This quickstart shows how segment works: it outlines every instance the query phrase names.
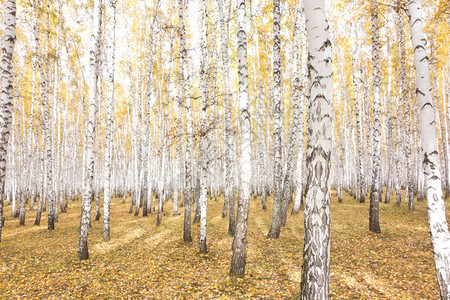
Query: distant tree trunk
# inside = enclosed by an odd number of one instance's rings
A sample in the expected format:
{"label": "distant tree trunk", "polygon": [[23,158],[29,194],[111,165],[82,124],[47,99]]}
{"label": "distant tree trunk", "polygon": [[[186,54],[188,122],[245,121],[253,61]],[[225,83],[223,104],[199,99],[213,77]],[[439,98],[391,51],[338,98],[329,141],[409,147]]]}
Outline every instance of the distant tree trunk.
{"label": "distant tree trunk", "polygon": [[29,126],[28,131],[29,129],[28,137],[29,141],[27,151],[28,151],[27,155],[29,163],[28,166],[28,193],[30,196],[30,210],[34,210],[34,202],[37,191],[32,191],[32,172],[37,171],[33,169],[33,143],[35,136],[33,129],[34,127],[34,116],[36,97],[36,60],[34,55],[32,61],[32,89],[31,102],[30,113],[28,123],[29,121]]}
{"label": "distant tree trunk", "polygon": [[[396,177],[395,181],[396,199],[396,205],[400,206],[401,202],[401,188],[402,180],[401,182],[403,167],[403,163],[402,138],[403,140],[402,133],[402,118],[396,117],[396,152],[395,165]],[[399,40],[397,44],[397,61],[401,60],[399,52],[402,52],[404,47],[404,38],[403,29],[400,12],[396,12],[395,16],[397,33]],[[397,97],[396,102],[396,115],[400,116],[402,112],[402,107],[401,103],[402,95],[402,86],[397,89],[401,97]],[[402,77],[401,73],[402,71],[400,69],[400,76]],[[400,84],[403,80],[400,78]]]}
{"label": "distant tree trunk", "polygon": [[143,207],[143,216],[147,216],[148,213],[152,211],[152,201],[153,197],[152,188],[152,150],[148,147],[150,147],[151,137],[151,118],[150,113],[153,106],[156,100],[155,100],[153,88],[154,88],[153,81],[153,44],[153,39],[151,36],[150,46],[150,50],[147,56],[147,75],[146,108],[146,123],[147,127],[146,140],[146,160],[145,158],[146,166],[146,172],[147,174],[145,186],[146,192],[146,206]]}
{"label": "distant tree trunk", "polygon": [[404,135],[402,141],[405,151],[405,157],[407,174],[406,179],[405,202],[407,203],[410,210],[414,210],[414,193],[413,162],[413,157],[411,149],[413,142],[411,131],[411,116],[410,112],[411,100],[409,96],[409,91],[407,85],[406,75],[405,72],[407,68],[406,63],[406,51],[405,47],[401,47],[401,57],[400,61],[401,69],[400,81],[402,88],[402,98],[404,110],[405,129],[403,132]]}
{"label": "distant tree trunk", "polygon": [[103,215],[103,240],[107,242],[110,240],[110,208],[112,191],[111,190],[112,158],[113,135],[114,119],[114,89],[115,53],[115,34],[116,12],[116,0],[110,0],[106,7],[107,13],[111,18],[109,25],[108,40],[107,49],[108,53],[107,66],[108,70],[107,87],[108,91],[107,100],[107,114],[105,138],[105,181],[104,186]]}
{"label": "distant tree trunk", "polygon": [[280,0],[273,0],[273,52],[273,78],[274,82],[273,93],[273,124],[274,130],[273,134],[275,155],[274,158],[274,166],[273,209],[271,226],[268,235],[269,238],[279,238],[282,222],[282,177],[283,173],[282,158],[282,134],[281,99],[281,72],[282,66],[281,59],[280,36]]}
{"label": "distant tree trunk", "polygon": [[361,203],[365,203],[365,196],[364,177],[362,161],[363,159],[363,142],[362,137],[361,106],[362,86],[359,86],[360,82],[362,84],[360,67],[359,66],[359,59],[357,62],[357,54],[360,50],[360,45],[357,34],[357,25],[354,25],[352,29],[352,43],[355,48],[352,58],[353,79],[354,95],[354,99],[356,123],[356,135],[357,139],[356,144],[357,150],[356,159],[357,163],[356,170],[356,194],[357,202]]}
{"label": "distant tree trunk", "polygon": [[89,259],[88,244],[88,232],[90,224],[91,215],[91,201],[93,194],[94,151],[95,123],[97,96],[97,82],[99,74],[98,70],[100,39],[101,28],[102,0],[94,0],[93,29],[91,37],[90,64],[89,100],[89,113],[86,128],[86,174],[83,189],[82,201],[81,224],[79,241],[78,256],[79,260],[84,260]]}
{"label": "distant tree trunk", "polygon": [[305,230],[301,287],[301,299],[329,299],[329,294],[331,214],[330,209],[331,185],[329,180],[333,129],[332,111],[333,101],[333,95],[332,88],[333,80],[331,54],[331,43],[328,36],[328,23],[326,18],[324,2],[320,0],[305,0],[304,5],[306,21],[307,37],[309,49],[309,67],[310,97],[308,116],[308,128],[313,139],[308,139],[307,158],[309,187],[305,202],[304,225]]}
{"label": "distant tree trunk", "polygon": [[185,5],[184,0],[178,0],[178,9],[180,33],[180,51],[181,57],[180,66],[181,86],[183,90],[183,98],[185,105],[186,122],[187,132],[186,159],[185,157],[185,182],[186,186],[184,192],[184,223],[183,238],[184,242],[192,242],[191,229],[191,211],[192,187],[191,162],[192,156],[191,152],[193,148],[192,145],[192,136],[193,132],[191,122],[191,109],[189,93],[189,84],[188,80],[186,40],[186,35],[184,21],[184,13]]}
{"label": "distant tree trunk", "polygon": [[[404,33],[401,15],[401,11],[397,12],[398,22],[397,26],[399,31],[399,43],[400,62],[399,81],[400,87],[399,110],[400,114],[397,116],[404,116],[399,118],[398,117],[399,123],[398,133],[399,141],[399,162],[397,163],[399,184],[397,199],[397,204],[401,204],[401,192],[402,182],[406,185],[404,202],[408,203],[409,208],[414,205],[413,198],[413,194],[411,193],[413,181],[412,175],[411,148],[412,139],[411,141],[410,116],[410,102],[406,77],[406,51]],[[406,181],[403,180],[405,171],[406,168]],[[402,102],[404,111],[402,113]]]}
{"label": "distant tree trunk", "polygon": [[1,127],[0,128],[0,243],[1,241],[1,235],[4,222],[3,209],[5,189],[6,169],[7,151],[12,119],[13,105],[13,86],[12,82],[13,66],[13,57],[16,35],[16,0],[6,0],[4,4],[5,11],[3,16],[4,20],[4,29],[1,53],[0,69],[1,71],[1,94],[0,99],[1,103],[0,120]]}
{"label": "distant tree trunk", "polygon": [[[175,169],[173,173],[175,185],[174,185],[173,208],[173,216],[179,216],[178,207],[178,200],[179,194],[181,197],[182,188],[182,184],[180,176],[182,172],[182,145],[181,141],[182,131],[182,114],[181,109],[183,104],[182,99],[182,90],[180,85],[178,88],[175,102],[174,104],[176,116],[176,137],[177,141],[176,146]],[[181,83],[180,77],[178,83]]]}
{"label": "distant tree trunk", "polygon": [[[303,0],[298,5],[296,19],[297,17],[294,34],[294,47],[295,51],[294,56],[295,61],[294,62],[295,69],[294,74],[294,97],[299,97],[298,110],[298,124],[299,136],[296,162],[295,175],[294,183],[295,181],[296,191],[294,199],[294,204],[292,208],[291,214],[298,214],[303,201],[303,176],[302,172],[304,152],[304,110],[307,79],[307,50],[306,43],[305,20],[303,5]],[[300,42],[301,44],[301,61],[300,58]]]}
{"label": "distant tree trunk", "polygon": [[97,108],[98,106],[96,121],[97,122],[96,126],[97,130],[96,129],[95,146],[95,156],[94,177],[93,181],[94,191],[93,193],[95,198],[95,221],[99,221],[101,216],[100,211],[100,185],[99,183],[101,171],[100,158],[101,131],[99,128],[101,128],[102,103],[102,70],[101,63],[99,63],[99,71],[98,83],[97,91],[98,89],[97,104]]}
{"label": "distant tree trunk", "polygon": [[245,6],[245,0],[237,0],[237,9],[238,29],[237,33],[238,41],[238,55],[239,63],[238,67],[239,83],[239,89],[240,127],[241,155],[239,173],[241,178],[240,182],[240,186],[237,216],[236,231],[232,246],[232,254],[230,274],[240,276],[245,275],[246,255],[246,242],[248,222],[249,205],[251,194],[251,141],[250,120],[248,94],[248,74],[247,51],[246,15]]}
{"label": "distant tree trunk", "polygon": [[422,140],[423,152],[423,163],[427,195],[427,203],[430,227],[431,239],[433,250],[438,283],[441,299],[450,299],[450,234],[448,228],[448,224],[446,220],[445,205],[442,192],[439,155],[435,122],[435,112],[431,93],[431,89],[429,61],[426,47],[427,41],[423,30],[422,9],[421,0],[409,0],[408,4],[409,20],[416,75],[416,95],[418,99],[420,111],[420,132]]}
{"label": "distant tree trunk", "polygon": [[[392,128],[393,126],[392,122],[391,109],[392,71],[391,46],[391,40],[389,39],[387,44],[388,74],[387,84],[386,101],[387,128],[387,162],[387,170],[385,203],[390,203],[394,178],[395,177],[393,173],[394,165],[393,167],[394,149],[395,151],[393,136]],[[387,24],[390,24],[388,15]]]}
{"label": "distant tree trunk", "polygon": [[374,99],[373,102],[373,146],[372,150],[373,160],[373,165],[372,169],[373,173],[370,200],[369,225],[370,232],[380,233],[379,216],[379,203],[381,200],[381,191],[382,193],[381,184],[381,127],[380,118],[381,114],[380,93],[380,82],[381,84],[379,66],[379,38],[378,5],[376,0],[372,0],[371,4],[372,32],[372,50],[373,72]]}
{"label": "distant tree trunk", "polygon": [[[301,96],[300,69],[300,40],[301,28],[302,2],[299,2],[296,12],[296,19],[294,27],[294,67],[293,90],[291,96],[291,102],[293,113],[293,120],[289,135],[289,141],[286,172],[284,178],[284,184],[282,192],[281,221],[282,225],[286,225],[287,212],[288,204],[292,201],[293,185],[293,179],[294,171],[296,166],[295,151],[299,134],[303,134],[303,126],[300,131],[299,125],[304,123],[299,120],[303,117],[302,113],[301,104],[302,97]],[[303,150],[302,145],[299,150]]]}

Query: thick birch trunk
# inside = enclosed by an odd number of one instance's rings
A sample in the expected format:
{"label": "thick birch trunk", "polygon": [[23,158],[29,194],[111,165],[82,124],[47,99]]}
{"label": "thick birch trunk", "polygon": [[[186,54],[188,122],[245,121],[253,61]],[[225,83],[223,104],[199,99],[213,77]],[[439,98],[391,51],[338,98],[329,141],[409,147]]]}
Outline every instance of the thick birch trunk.
{"label": "thick birch trunk", "polygon": [[315,138],[308,141],[307,162],[308,167],[309,185],[308,192],[306,196],[304,224],[305,230],[303,258],[301,288],[301,299],[329,299],[330,252],[330,237],[331,225],[330,206],[331,186],[329,181],[333,128],[333,115],[332,111],[333,99],[332,87],[333,81],[331,54],[331,45],[328,35],[328,24],[325,13],[324,2],[320,0],[305,0],[304,4],[309,52],[309,65],[310,97],[308,121],[308,129]]}
{"label": "thick birch trunk", "polygon": [[1,52],[0,71],[1,69],[1,92],[0,99],[1,103],[0,122],[0,201],[0,243],[1,241],[1,235],[4,222],[3,213],[4,196],[5,192],[6,166],[8,143],[10,132],[12,119],[13,105],[13,86],[12,82],[13,66],[13,57],[16,35],[16,0],[6,0],[4,4],[5,11],[4,14],[4,25],[3,42]]}
{"label": "thick birch trunk", "polygon": [[420,111],[420,133],[422,141],[423,151],[423,161],[427,198],[427,203],[430,227],[431,239],[433,250],[438,283],[441,299],[450,299],[450,235],[445,213],[445,206],[443,198],[441,182],[440,165],[435,122],[435,112],[431,92],[431,88],[429,62],[426,45],[427,41],[423,30],[422,9],[420,0],[409,0],[408,4],[409,20],[416,75],[416,95],[418,99]]}

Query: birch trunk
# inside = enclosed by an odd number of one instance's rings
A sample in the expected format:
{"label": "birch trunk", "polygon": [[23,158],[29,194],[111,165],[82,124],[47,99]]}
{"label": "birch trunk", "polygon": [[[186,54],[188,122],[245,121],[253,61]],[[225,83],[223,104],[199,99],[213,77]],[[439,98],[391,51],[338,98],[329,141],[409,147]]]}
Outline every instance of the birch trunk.
{"label": "birch trunk", "polygon": [[88,233],[91,216],[91,201],[93,194],[94,151],[95,121],[97,98],[97,92],[98,68],[100,41],[102,5],[102,0],[94,0],[94,10],[93,31],[91,37],[90,64],[89,98],[89,113],[87,121],[86,130],[86,171],[85,180],[83,188],[82,203],[81,221],[78,254],[78,258],[81,260],[89,259],[88,244]]}
{"label": "birch trunk", "polygon": [[27,149],[28,152],[27,155],[29,161],[28,168],[28,193],[31,198],[30,210],[33,210],[35,194],[32,191],[32,176],[33,156],[32,158],[33,152],[33,148],[34,134],[33,130],[34,126],[34,114],[36,98],[36,60],[34,56],[32,59],[32,88],[31,105],[29,118],[29,131],[28,136],[29,142],[29,146]]}
{"label": "birch trunk", "polygon": [[300,120],[303,117],[301,107],[301,90],[302,88],[300,82],[300,42],[301,28],[302,2],[299,2],[296,12],[296,19],[294,27],[294,43],[293,47],[294,65],[294,70],[293,91],[291,97],[291,103],[293,111],[293,120],[289,135],[289,143],[287,159],[287,167],[284,179],[284,184],[282,194],[283,195],[282,202],[281,221],[282,225],[286,224],[287,211],[288,205],[292,200],[293,186],[293,177],[296,164],[295,153],[295,149],[298,143],[297,141],[299,133],[303,135],[303,130],[299,130]]}
{"label": "birch trunk", "polygon": [[207,110],[207,95],[208,91],[207,68],[208,61],[207,48],[207,22],[206,18],[207,14],[207,5],[206,0],[202,0],[202,31],[201,38],[202,58],[200,74],[201,93],[200,114],[201,129],[199,158],[200,162],[200,196],[198,201],[200,210],[200,226],[199,247],[200,253],[206,253],[207,249],[206,242],[206,227],[207,205],[207,183],[209,168],[208,169],[209,161],[208,157],[209,139],[209,128],[207,128],[207,118],[206,114]]}
{"label": "birch trunk", "polygon": [[102,106],[102,76],[101,78],[102,71],[101,62],[99,62],[99,69],[98,73],[99,75],[97,83],[98,96],[97,97],[97,108],[98,106],[96,121],[96,136],[94,137],[95,141],[95,161],[93,183],[94,188],[95,206],[95,221],[99,221],[101,216],[100,211],[100,188],[99,183],[101,171],[100,155],[101,133],[101,129],[100,131],[101,126]]}
{"label": "birch trunk", "polygon": [[361,73],[360,68],[358,65],[360,60],[356,61],[360,49],[360,45],[357,34],[358,29],[358,25],[354,25],[352,32],[352,37],[353,41],[352,43],[355,47],[352,58],[353,79],[354,97],[355,113],[356,121],[357,153],[356,158],[357,162],[356,169],[356,198],[359,203],[364,203],[365,201],[364,176],[362,163],[363,155],[362,127],[361,116],[361,92],[362,88],[358,85],[363,82],[361,82]]}
{"label": "birch trunk", "polygon": [[[395,184],[396,194],[396,206],[401,204],[401,182],[403,167],[403,162],[402,133],[403,129],[402,122],[402,118],[396,116],[396,163],[395,161],[396,169],[396,180]],[[402,52],[404,47],[404,36],[402,28],[400,12],[396,12],[396,27],[398,31],[398,36],[399,40],[397,46],[397,60],[401,60],[399,52]],[[396,98],[396,115],[399,116],[402,114],[401,98],[402,94],[402,84],[398,89],[398,94],[401,96]],[[400,77],[402,72],[400,67]],[[400,78],[400,84],[403,80]]]}
{"label": "birch trunk", "polygon": [[372,32],[372,51],[373,73],[374,101],[373,99],[373,143],[372,152],[373,160],[372,169],[373,173],[370,200],[369,225],[370,232],[380,233],[379,216],[379,203],[381,200],[381,191],[382,193],[381,184],[381,128],[380,117],[381,113],[380,94],[380,86],[381,82],[380,78],[379,51],[380,46],[379,43],[378,5],[376,0],[372,0],[371,4]]}
{"label": "birch trunk", "polygon": [[192,242],[191,229],[191,212],[192,190],[192,174],[191,161],[193,156],[191,152],[193,148],[192,137],[192,126],[191,109],[189,93],[189,85],[187,65],[186,35],[184,21],[184,14],[185,4],[184,0],[178,0],[178,10],[180,33],[180,51],[181,57],[180,66],[181,86],[183,90],[183,98],[185,106],[187,139],[185,163],[185,179],[184,202],[184,217],[183,238],[184,242]]}
{"label": "birch trunk", "polygon": [[[388,75],[387,84],[386,101],[387,129],[387,145],[386,149],[388,162],[387,165],[387,177],[386,186],[385,203],[390,203],[394,178],[392,170],[394,169],[393,163],[395,146],[394,145],[393,134],[392,130],[393,124],[392,125],[391,106],[392,74],[391,44],[390,38],[387,43],[388,67]],[[388,14],[387,24],[390,25]]]}
{"label": "birch trunk", "polygon": [[409,90],[407,84],[406,76],[405,72],[407,68],[406,63],[406,49],[403,47],[401,50],[401,57],[400,61],[401,65],[401,74],[402,96],[404,110],[405,130],[403,131],[404,137],[402,141],[404,145],[405,153],[405,157],[407,173],[405,185],[406,185],[405,198],[405,202],[407,203],[410,210],[414,210],[414,189],[413,185],[414,181],[413,174],[413,157],[411,149],[413,142],[411,131],[411,121],[410,106],[411,99],[409,96]]}
{"label": "birch trunk", "polygon": [[[303,4],[303,0],[301,3],[301,9],[299,17],[300,19],[300,28],[302,36],[301,44],[302,42],[301,59],[301,76],[299,79],[298,85],[294,84],[294,88],[299,91],[300,95],[299,112],[299,123],[298,127],[300,132],[299,137],[297,154],[296,165],[297,163],[295,176],[296,190],[294,201],[294,203],[291,214],[296,214],[299,212],[303,202],[303,175],[304,147],[304,111],[307,83],[307,44],[306,37],[305,18]],[[294,82],[297,82],[296,78]]]}
{"label": "birch trunk", "polygon": [[229,20],[225,20],[225,15],[222,1],[217,1],[219,9],[220,23],[220,30],[221,50],[223,66],[224,80],[224,118],[225,128],[224,132],[225,138],[225,171],[224,169],[225,176],[224,199],[224,204],[222,214],[222,218],[226,217],[228,213],[228,206],[230,195],[230,189],[232,188],[231,179],[231,173],[230,150],[231,147],[228,142],[228,138],[232,132],[228,131],[231,130],[231,114],[229,90],[229,67],[228,44],[228,35],[229,33],[227,29],[229,28],[228,24]]}
{"label": "birch trunk", "polygon": [[238,29],[237,33],[238,41],[238,55],[239,63],[238,67],[239,87],[240,126],[241,156],[239,168],[240,180],[240,188],[238,204],[237,218],[235,235],[232,246],[232,254],[230,274],[240,276],[245,275],[247,233],[249,209],[251,193],[251,179],[252,175],[251,164],[251,141],[250,120],[248,94],[248,73],[247,52],[246,13],[245,0],[237,0],[237,15]]}
{"label": "birch trunk", "polygon": [[273,125],[274,129],[273,133],[274,161],[274,167],[273,208],[271,226],[268,235],[269,238],[278,238],[280,234],[282,222],[282,177],[283,173],[282,158],[282,132],[281,97],[281,70],[282,66],[281,59],[280,36],[280,0],[273,0],[273,33],[274,37],[273,48],[273,80],[274,84],[273,91]]}
{"label": "birch trunk", "polygon": [[[404,117],[399,119],[399,125],[401,126],[398,131],[400,145],[398,147],[405,147],[401,150],[404,157],[404,161],[402,156],[398,157],[401,161],[401,165],[398,164],[399,179],[399,187],[397,199],[397,204],[400,204],[401,200],[401,194],[402,178],[404,178],[404,173],[400,172],[404,169],[406,163],[406,179],[405,201],[410,208],[413,207],[414,203],[411,199],[412,174],[411,161],[411,145],[412,141],[410,137],[411,136],[410,127],[410,100],[408,94],[408,90],[406,76],[406,51],[403,27],[400,12],[398,12],[398,22],[397,26],[399,31],[399,36],[400,68],[399,72],[400,82],[400,90],[399,109],[401,113],[401,104],[403,101]],[[403,118],[406,123],[403,125],[401,124]]]}
{"label": "birch trunk", "polygon": [[1,241],[1,235],[4,222],[3,211],[5,188],[7,151],[12,119],[13,105],[13,85],[12,81],[13,67],[13,57],[16,35],[16,0],[6,0],[4,4],[4,27],[0,66],[1,74],[1,92],[0,99],[1,103],[0,122],[0,191],[0,243]]}
{"label": "birch trunk", "polygon": [[435,122],[435,112],[431,92],[431,88],[429,62],[426,45],[427,41],[423,30],[422,9],[420,0],[409,0],[408,5],[409,20],[416,75],[416,95],[418,99],[420,110],[420,133],[422,141],[423,151],[423,163],[427,197],[427,203],[431,237],[438,283],[441,299],[450,299],[450,235],[446,218],[441,182],[440,165]]}
{"label": "birch trunk", "polygon": [[114,85],[115,77],[114,79],[115,63],[115,34],[116,12],[116,0],[110,0],[106,7],[107,13],[110,17],[108,42],[106,50],[108,52],[107,65],[108,76],[107,81],[107,113],[105,139],[105,172],[103,210],[103,240],[107,242],[110,240],[110,217],[111,191],[112,158],[113,135],[114,119]]}
{"label": "birch trunk", "polygon": [[332,88],[333,80],[331,56],[331,43],[328,36],[328,23],[326,18],[324,2],[320,0],[305,0],[304,4],[308,45],[309,49],[309,64],[310,98],[308,116],[308,129],[315,138],[308,141],[307,153],[308,179],[309,186],[305,204],[304,225],[305,230],[301,287],[301,299],[329,299],[329,293],[331,216],[330,207],[331,186],[329,181],[333,128],[332,112],[333,98]]}

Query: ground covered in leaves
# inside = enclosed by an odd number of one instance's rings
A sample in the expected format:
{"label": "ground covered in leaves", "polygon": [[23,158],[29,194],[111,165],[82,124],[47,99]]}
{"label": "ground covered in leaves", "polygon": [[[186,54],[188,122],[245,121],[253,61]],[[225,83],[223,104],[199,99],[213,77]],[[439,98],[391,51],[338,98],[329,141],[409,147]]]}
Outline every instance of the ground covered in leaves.
{"label": "ground covered in leaves", "polygon": [[[40,227],[33,226],[35,213],[27,211],[26,226],[18,227],[19,220],[9,217],[10,207],[6,207],[6,222],[0,247],[0,299],[21,298],[55,299],[74,298],[195,299],[202,298],[225,299],[254,298],[273,299],[294,298],[299,296],[303,240],[303,214],[288,217],[287,224],[278,240],[266,239],[271,220],[271,209],[262,211],[259,198],[251,200],[249,223],[246,276],[242,278],[229,277],[232,238],[227,235],[228,218],[221,218],[223,198],[219,197],[217,201],[211,200],[208,204],[208,254],[198,254],[198,224],[192,225],[194,243],[186,244],[182,242],[183,226],[183,216],[172,216],[171,202],[167,203],[161,226],[156,227],[156,215],[153,211],[147,218],[128,213],[129,203],[123,204],[121,199],[113,199],[111,215],[111,242],[102,242],[102,221],[92,221],[89,237],[90,260],[81,262],[77,259],[80,201],[70,202],[68,212],[60,215],[54,231],[47,231],[45,216]],[[427,222],[426,202],[417,203],[415,211],[409,211],[404,203],[398,208],[394,203],[380,205],[381,234],[373,234],[368,231],[368,203],[358,204],[348,194],[340,204],[333,192],[332,204],[331,295],[332,299],[439,299]],[[447,200],[447,220],[450,208]]]}

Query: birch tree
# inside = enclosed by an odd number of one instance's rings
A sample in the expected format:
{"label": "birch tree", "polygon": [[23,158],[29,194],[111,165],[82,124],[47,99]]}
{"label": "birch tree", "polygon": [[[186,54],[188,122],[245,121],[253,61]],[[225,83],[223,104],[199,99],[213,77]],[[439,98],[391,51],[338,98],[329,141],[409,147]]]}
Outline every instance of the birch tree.
{"label": "birch tree", "polygon": [[107,14],[111,18],[108,24],[109,29],[108,34],[108,40],[106,49],[108,57],[107,60],[107,70],[108,74],[107,81],[107,114],[105,138],[105,172],[103,210],[103,241],[110,241],[110,217],[111,191],[112,156],[113,137],[114,115],[114,82],[115,60],[115,34],[116,12],[116,0],[110,0],[106,7],[107,9]]}
{"label": "birch tree", "polygon": [[[301,27],[302,3],[300,0],[296,12],[296,18],[294,28],[294,68],[293,91],[291,97],[292,101],[291,103],[293,112],[293,120],[289,135],[289,141],[286,172],[284,178],[284,184],[282,192],[283,196],[282,200],[281,221],[284,226],[286,222],[288,204],[292,201],[293,179],[294,171],[296,166],[295,151],[299,134],[303,134],[303,130],[300,130],[299,126],[304,124],[299,120],[303,117],[301,107],[301,98],[300,71],[300,41]],[[303,145],[299,147],[302,151],[303,150]]]}
{"label": "birch tree", "polygon": [[238,29],[237,33],[238,43],[238,56],[239,62],[238,66],[239,86],[239,91],[238,95],[239,99],[240,114],[240,132],[241,152],[239,169],[240,179],[240,188],[237,214],[236,231],[232,246],[232,254],[230,274],[240,276],[245,275],[246,255],[246,242],[248,222],[249,207],[251,194],[251,143],[249,97],[248,96],[248,74],[247,51],[246,5],[245,0],[237,0],[237,15]]}
{"label": "birch tree", "polygon": [[192,242],[191,229],[191,207],[192,189],[191,160],[193,156],[191,152],[193,148],[192,135],[191,112],[191,108],[189,94],[189,85],[187,65],[186,33],[184,22],[184,14],[185,4],[184,0],[178,0],[178,10],[180,33],[180,54],[181,58],[180,65],[181,87],[183,91],[182,93],[185,106],[186,122],[186,135],[187,142],[186,146],[185,169],[185,179],[184,202],[184,217],[183,238],[184,242]]}
{"label": "birch tree", "polygon": [[282,200],[282,177],[283,173],[282,160],[282,135],[281,102],[281,70],[282,66],[281,59],[280,36],[280,0],[273,0],[273,52],[273,80],[274,84],[273,91],[273,120],[274,164],[274,181],[273,192],[274,196],[272,218],[271,226],[268,235],[269,238],[278,238],[280,234],[282,222],[283,201]]}
{"label": "birch tree", "polygon": [[422,7],[420,0],[409,0],[407,4],[412,46],[414,53],[414,58],[416,85],[416,95],[419,103],[420,113],[420,135],[422,140],[423,154],[423,164],[426,188],[427,202],[431,239],[433,250],[438,283],[441,299],[450,299],[450,235],[446,218],[441,182],[440,165],[436,127],[435,124],[435,111],[431,91],[430,71],[428,54],[427,53],[427,40],[423,30]]}
{"label": "birch tree", "polygon": [[305,0],[304,5],[309,53],[308,71],[310,84],[309,89],[310,97],[308,119],[308,128],[312,138],[308,140],[307,153],[308,179],[309,187],[305,202],[304,225],[305,230],[301,285],[301,299],[329,299],[329,293],[331,215],[330,210],[331,185],[329,181],[333,127],[333,97],[332,88],[333,80],[331,54],[331,45],[328,32],[328,22],[326,18],[324,0]]}
{"label": "birch tree", "polygon": [[[359,59],[359,55],[360,44],[357,33],[359,28],[358,24],[352,24],[352,43],[355,48],[352,57],[353,80],[354,94],[354,99],[356,122],[357,152],[356,158],[357,162],[356,187],[356,197],[358,202],[361,203],[365,202],[364,180],[364,176],[362,163],[363,157],[362,125],[360,105],[362,96],[361,89],[361,73],[358,60]],[[358,1],[355,1],[355,6],[358,6]]]}
{"label": "birch tree", "polygon": [[372,32],[372,51],[373,73],[374,98],[373,103],[373,147],[372,151],[373,159],[373,165],[372,169],[373,173],[370,200],[369,227],[370,231],[380,233],[379,216],[379,203],[381,200],[381,191],[382,193],[381,184],[381,129],[380,116],[381,112],[380,95],[380,83],[381,85],[379,66],[379,47],[378,10],[377,12],[378,5],[376,0],[372,0],[371,4]]}
{"label": "birch tree", "polygon": [[97,82],[99,74],[98,71],[99,58],[100,38],[101,28],[102,0],[94,0],[93,29],[91,36],[90,65],[89,98],[89,108],[86,129],[86,170],[85,181],[83,184],[82,203],[81,222],[78,253],[78,258],[81,260],[89,259],[88,244],[88,232],[90,224],[91,214],[91,201],[93,193],[94,152],[95,125],[95,121],[97,98]]}
{"label": "birch tree", "polygon": [[[300,31],[302,39],[301,40],[301,61],[298,56],[300,53],[294,53],[294,63],[295,67],[294,76],[299,78],[294,78],[294,94],[296,98],[299,92],[300,101],[298,115],[299,121],[298,128],[300,132],[299,135],[296,163],[295,175],[296,191],[294,199],[294,203],[291,214],[297,214],[299,211],[303,201],[303,175],[304,147],[304,113],[307,79],[307,47],[305,25],[305,18],[304,14],[303,1],[299,3],[297,14],[299,24],[295,24],[301,28],[295,28],[296,31]],[[295,46],[295,38],[296,36],[294,32],[294,48]],[[301,77],[299,71],[301,65]],[[296,37],[300,39],[300,36]]]}
{"label": "birch tree", "polygon": [[6,165],[8,145],[12,120],[13,106],[13,58],[16,35],[16,0],[6,0],[4,4],[5,11],[3,16],[4,20],[4,28],[1,52],[0,68],[1,74],[1,88],[0,103],[1,107],[0,116],[0,243],[1,239],[2,228],[4,223],[3,212],[5,189],[6,169]]}
{"label": "birch tree", "polygon": [[199,248],[201,253],[206,253],[207,249],[206,244],[206,228],[207,206],[207,180],[209,160],[207,152],[209,147],[209,135],[207,125],[207,118],[206,114],[207,110],[207,102],[208,84],[206,71],[208,62],[207,49],[207,18],[206,20],[207,12],[207,5],[206,0],[202,0],[202,22],[201,45],[202,58],[200,74],[201,93],[200,114],[201,130],[199,155],[200,165],[200,196],[198,202],[200,210],[200,225]]}

